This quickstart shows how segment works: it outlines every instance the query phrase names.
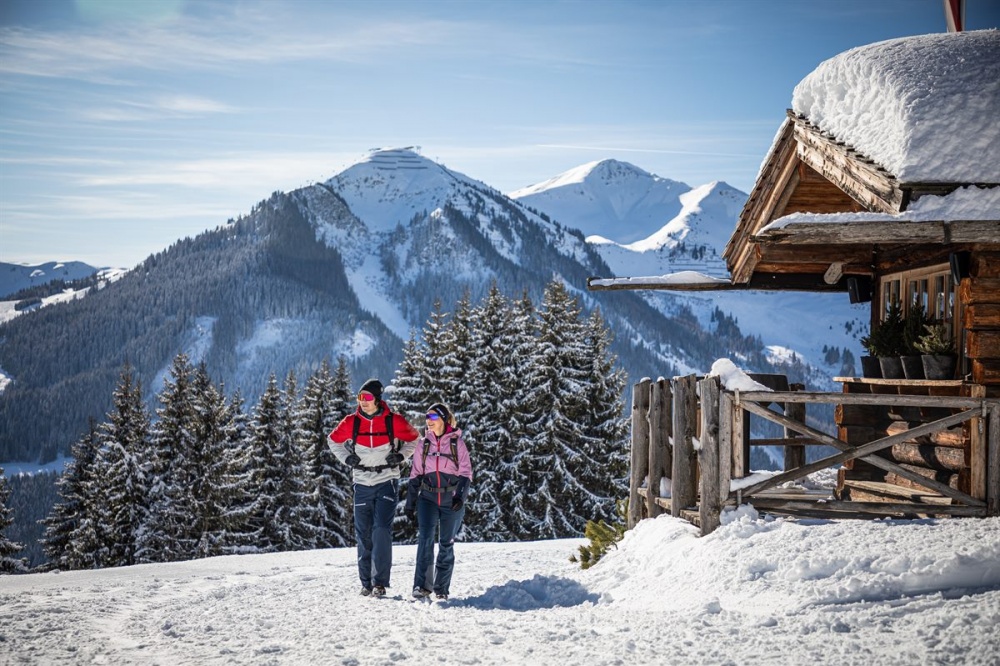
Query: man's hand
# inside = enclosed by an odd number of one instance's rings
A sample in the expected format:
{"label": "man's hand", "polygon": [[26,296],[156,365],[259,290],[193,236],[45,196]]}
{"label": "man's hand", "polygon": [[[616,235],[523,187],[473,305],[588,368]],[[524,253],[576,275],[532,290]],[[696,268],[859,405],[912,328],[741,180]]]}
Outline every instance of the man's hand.
{"label": "man's hand", "polygon": [[390,452],[386,457],[385,461],[387,465],[391,465],[393,466],[402,464],[404,460],[404,456],[398,452]]}
{"label": "man's hand", "polygon": [[353,468],[360,464],[361,460],[359,456],[354,453],[350,453],[345,460],[345,464],[352,468]]}

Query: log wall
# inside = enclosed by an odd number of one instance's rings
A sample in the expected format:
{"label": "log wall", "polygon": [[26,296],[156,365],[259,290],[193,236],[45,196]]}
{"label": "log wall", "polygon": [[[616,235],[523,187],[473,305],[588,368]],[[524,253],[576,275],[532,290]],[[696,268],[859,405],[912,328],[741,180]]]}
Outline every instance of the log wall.
{"label": "log wall", "polygon": [[959,298],[964,308],[962,323],[965,330],[964,353],[969,362],[972,382],[987,387],[987,396],[1000,396],[1000,252],[973,252],[970,264],[969,276],[962,279],[958,289]]}

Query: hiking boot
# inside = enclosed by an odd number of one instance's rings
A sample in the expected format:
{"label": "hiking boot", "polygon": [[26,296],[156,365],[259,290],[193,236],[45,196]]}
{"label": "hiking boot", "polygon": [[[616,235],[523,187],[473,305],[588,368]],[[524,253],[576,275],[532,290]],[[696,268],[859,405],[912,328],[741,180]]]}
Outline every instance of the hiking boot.
{"label": "hiking boot", "polygon": [[441,600],[447,600],[450,596],[446,593],[436,593],[436,599]]}
{"label": "hiking boot", "polygon": [[412,596],[419,599],[428,597],[431,593],[431,591],[418,586],[413,588]]}
{"label": "hiking boot", "polygon": [[375,585],[372,589],[371,593],[375,597],[380,598],[386,596],[386,587],[379,585]]}
{"label": "hiking boot", "polygon": [[371,595],[372,593],[372,589],[368,587],[363,586],[360,591],[360,595],[366,597]]}

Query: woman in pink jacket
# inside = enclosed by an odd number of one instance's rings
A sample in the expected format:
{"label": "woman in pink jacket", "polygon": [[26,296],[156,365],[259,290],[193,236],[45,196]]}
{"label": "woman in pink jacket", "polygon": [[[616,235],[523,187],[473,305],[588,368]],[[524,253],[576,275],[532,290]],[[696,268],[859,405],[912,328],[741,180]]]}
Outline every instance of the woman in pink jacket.
{"label": "woman in pink jacket", "polygon": [[[424,598],[434,593],[438,599],[448,599],[454,564],[454,539],[461,526],[465,511],[465,503],[472,477],[472,466],[468,450],[452,414],[447,406],[441,403],[436,403],[428,409],[425,434],[413,454],[405,511],[411,519],[415,516],[418,522],[418,541],[413,594],[414,598]],[[439,532],[437,557],[434,561],[435,532]]]}

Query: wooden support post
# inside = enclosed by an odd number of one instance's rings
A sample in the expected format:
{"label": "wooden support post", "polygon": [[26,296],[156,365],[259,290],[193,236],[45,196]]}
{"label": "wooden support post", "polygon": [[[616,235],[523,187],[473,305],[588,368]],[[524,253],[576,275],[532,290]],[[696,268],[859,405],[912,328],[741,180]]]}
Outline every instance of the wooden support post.
{"label": "wooden support post", "polygon": [[732,475],[732,461],[734,456],[733,439],[734,404],[732,394],[720,389],[719,424],[719,449],[720,453],[719,468],[719,479],[720,499],[723,506],[729,501]]}
{"label": "wooden support post", "polygon": [[987,514],[993,516],[1000,516],[1000,402],[992,401],[989,405],[987,421],[988,457],[987,488]]}
{"label": "wooden support post", "polygon": [[646,498],[648,517],[654,517],[661,514],[664,510],[655,500],[659,495],[661,480],[671,475],[672,457],[670,442],[672,430],[672,411],[670,386],[668,381],[662,378],[650,384],[650,394],[648,419],[649,435],[648,490]]}
{"label": "wooden support post", "polygon": [[659,495],[660,483],[663,473],[661,458],[663,449],[662,434],[658,429],[661,409],[661,388],[658,382],[652,382],[649,386],[650,391],[648,416],[649,442],[646,505],[646,516],[651,517],[657,517],[662,512],[661,507],[656,503],[656,499]]}
{"label": "wooden support post", "polygon": [[648,473],[649,449],[649,424],[647,416],[649,407],[650,385],[649,378],[645,378],[633,386],[632,407],[632,428],[629,505],[628,514],[628,529],[633,528],[643,517],[643,508],[646,503],[640,499],[639,490]]}
{"label": "wooden support post", "polygon": [[681,511],[695,504],[697,500],[696,476],[697,472],[696,466],[697,460],[693,444],[693,439],[697,427],[696,380],[694,375],[674,378],[672,382],[673,400],[673,447],[671,516],[680,517]]}
{"label": "wooden support post", "polygon": [[[784,449],[784,470],[786,471],[800,467],[806,464],[806,446],[786,445]],[[805,424],[806,418],[806,403],[784,403],[784,413],[786,417]],[[790,438],[800,437],[799,433],[785,426],[784,431],[784,438]],[[790,384],[789,391],[801,391],[805,388],[803,384]]]}
{"label": "wooden support post", "polygon": [[698,387],[701,409],[701,427],[700,446],[698,450],[698,457],[700,468],[700,490],[699,513],[701,535],[709,534],[719,526],[722,506],[719,483],[720,477],[719,433],[720,429],[719,414],[719,377],[710,375],[699,382]]}
{"label": "wooden support post", "polygon": [[[987,467],[988,463],[986,423],[986,419],[976,417],[969,422],[969,437],[968,464],[970,469],[969,494],[978,499],[987,500]],[[985,386],[976,384],[970,387],[970,396],[976,398],[985,398]]]}
{"label": "wooden support post", "polygon": [[732,421],[732,478],[743,478],[749,475],[750,471],[750,415],[735,402]]}

